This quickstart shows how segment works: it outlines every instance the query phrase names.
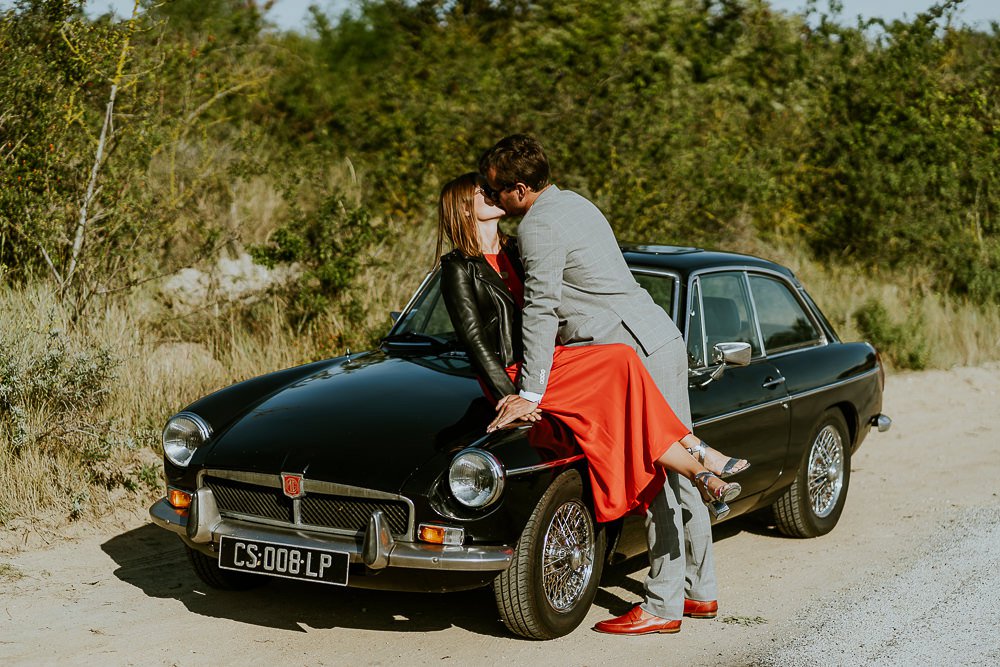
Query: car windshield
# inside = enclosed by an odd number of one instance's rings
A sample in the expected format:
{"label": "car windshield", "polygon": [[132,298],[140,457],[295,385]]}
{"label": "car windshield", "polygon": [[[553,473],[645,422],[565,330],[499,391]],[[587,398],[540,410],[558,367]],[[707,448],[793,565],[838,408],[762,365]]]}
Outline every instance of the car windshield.
{"label": "car windshield", "polygon": [[441,294],[440,285],[440,272],[435,272],[427,282],[422,291],[413,302],[408,310],[403,314],[392,331],[391,336],[396,339],[404,339],[408,336],[413,337],[429,336],[451,342],[456,341],[456,335]]}
{"label": "car windshield", "polygon": [[[417,338],[431,337],[451,343],[456,341],[457,337],[441,293],[440,272],[435,272],[426,283],[407,311],[403,313],[391,333],[391,338],[398,341],[413,340]],[[653,296],[654,301],[673,317],[673,299],[675,288],[675,277],[663,274],[657,275],[636,272],[635,276],[638,282]]]}

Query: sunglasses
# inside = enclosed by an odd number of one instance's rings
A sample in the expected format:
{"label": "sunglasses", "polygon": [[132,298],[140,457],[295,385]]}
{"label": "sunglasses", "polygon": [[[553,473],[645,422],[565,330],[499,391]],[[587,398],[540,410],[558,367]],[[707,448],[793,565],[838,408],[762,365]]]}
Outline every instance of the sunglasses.
{"label": "sunglasses", "polygon": [[505,186],[498,190],[492,188],[488,183],[484,181],[478,185],[483,193],[485,198],[489,199],[494,202],[500,201],[498,198],[501,193],[509,190],[514,186]]}

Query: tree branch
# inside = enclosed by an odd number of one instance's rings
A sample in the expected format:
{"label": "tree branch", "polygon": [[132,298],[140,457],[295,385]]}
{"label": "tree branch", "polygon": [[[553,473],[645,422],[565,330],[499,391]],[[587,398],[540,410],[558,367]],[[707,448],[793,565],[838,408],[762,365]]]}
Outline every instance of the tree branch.
{"label": "tree branch", "polygon": [[58,284],[60,291],[63,289],[63,280],[47,252],[44,247],[39,242],[38,247],[41,253]]}
{"label": "tree branch", "polygon": [[88,209],[94,197],[98,177],[103,158],[104,150],[110,134],[113,134],[112,122],[115,100],[119,86],[124,76],[124,70],[130,46],[132,34],[135,29],[139,6],[139,0],[134,0],[133,10],[127,34],[122,46],[111,88],[101,132],[85,195],[81,205],[79,218],[76,229],[69,264],[61,291],[65,292],[70,287],[77,269],[85,238],[88,225],[92,221],[88,219]]}

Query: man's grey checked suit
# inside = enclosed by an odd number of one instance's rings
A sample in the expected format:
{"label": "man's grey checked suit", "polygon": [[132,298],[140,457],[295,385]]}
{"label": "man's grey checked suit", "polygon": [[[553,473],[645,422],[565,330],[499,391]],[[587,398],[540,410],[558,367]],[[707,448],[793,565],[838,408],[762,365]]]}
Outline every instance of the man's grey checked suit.
{"label": "man's grey checked suit", "polygon": [[[520,389],[541,394],[545,391],[556,339],[566,345],[625,343],[634,348],[678,417],[690,428],[686,347],[675,324],[631,275],[607,219],[590,201],[575,193],[551,185],[540,193],[518,227],[518,241],[526,273],[523,324],[524,359]],[[709,515],[698,492],[688,480],[669,470],[665,490],[656,497],[646,517],[651,565],[646,581],[647,599],[643,607],[648,612],[664,619],[682,619],[684,597],[700,600],[717,599]]]}

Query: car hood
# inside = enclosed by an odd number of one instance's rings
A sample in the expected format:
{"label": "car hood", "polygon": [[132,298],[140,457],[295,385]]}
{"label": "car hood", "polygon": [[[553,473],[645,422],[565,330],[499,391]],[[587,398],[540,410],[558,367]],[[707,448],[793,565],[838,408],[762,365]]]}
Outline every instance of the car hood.
{"label": "car hood", "polygon": [[218,435],[201,462],[205,468],[248,471],[268,474],[301,473],[308,479],[328,481],[396,493],[415,470],[441,452],[460,448],[483,435],[490,411],[477,382],[472,378],[466,360],[446,357],[403,357],[376,352],[316,371],[272,393]]}

